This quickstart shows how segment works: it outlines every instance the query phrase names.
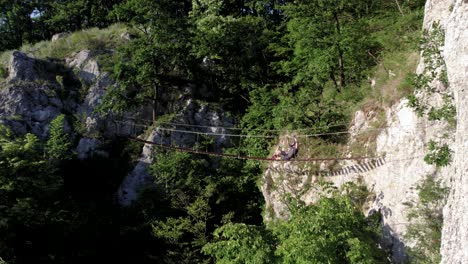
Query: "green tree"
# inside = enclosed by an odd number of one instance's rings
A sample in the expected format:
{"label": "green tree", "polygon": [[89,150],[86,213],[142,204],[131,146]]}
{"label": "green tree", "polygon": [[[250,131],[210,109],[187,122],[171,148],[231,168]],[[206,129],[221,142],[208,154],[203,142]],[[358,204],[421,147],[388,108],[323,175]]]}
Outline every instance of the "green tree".
{"label": "green tree", "polygon": [[112,11],[114,6],[123,1],[119,0],[97,0],[92,1],[88,0],[66,0],[62,1],[52,1],[49,5],[46,11],[43,18],[53,32],[71,32],[90,27],[101,27],[109,26],[113,21],[111,16],[107,15]]}
{"label": "green tree", "polygon": [[18,48],[24,44],[29,43],[33,43],[50,38],[52,34],[59,32],[69,32],[91,27],[104,27],[110,25],[114,20],[108,15],[115,5],[123,1],[120,0],[99,0],[95,1],[85,0],[67,0],[59,1],[37,0],[17,0],[13,1],[7,0],[0,0],[0,51]]}
{"label": "green tree", "polygon": [[33,32],[33,23],[31,15],[35,7],[31,1],[16,1],[2,0],[0,3],[0,51],[16,48],[28,41],[32,41],[34,39]]}
{"label": "green tree", "polygon": [[363,214],[355,208],[349,198],[345,197],[337,197],[333,198],[323,198],[316,204],[310,206],[293,209],[291,220],[279,224],[275,231],[281,242],[276,252],[283,257],[283,263],[380,263],[384,260],[381,250],[378,250],[378,245],[376,241],[376,237],[368,227],[368,224]]}
{"label": "green tree", "polygon": [[48,157],[49,161],[56,165],[62,161],[69,160],[72,158],[73,154],[71,149],[72,145],[71,140],[69,134],[65,132],[65,117],[63,114],[59,114],[50,124],[50,135],[46,145],[46,153]]}
{"label": "green tree", "polygon": [[[0,254],[6,261],[15,260],[10,263],[20,263],[50,254],[54,254],[55,248],[41,248],[46,245],[45,237],[38,235],[45,231],[48,224],[57,223],[61,221],[60,209],[53,205],[56,201],[57,195],[63,184],[62,178],[49,171],[47,163],[43,158],[43,150],[40,142],[37,137],[31,134],[27,134],[23,137],[15,137],[8,128],[0,125],[0,248]],[[55,237],[56,233],[49,233],[49,238]]]}
{"label": "green tree", "polygon": [[376,45],[368,35],[368,27],[364,20],[360,19],[366,12],[367,1],[352,1],[338,0],[330,1],[321,0],[305,1],[300,0],[286,5],[286,12],[288,17],[286,43],[290,50],[278,49],[278,55],[287,57],[281,63],[280,69],[292,77],[294,84],[308,85],[309,84],[322,85],[330,80],[337,89],[341,89],[349,83],[355,83],[361,80],[365,70],[373,63],[372,58],[368,55],[368,51],[373,51]]}
{"label": "green tree", "polygon": [[[354,207],[352,201],[344,196],[336,196],[332,198],[323,198],[316,204],[308,206],[298,205],[292,207],[290,220],[272,223],[266,230],[262,227],[254,226],[247,226],[243,224],[228,224],[215,231],[216,241],[209,243],[204,247],[203,252],[212,256],[222,263],[370,263],[386,263],[384,252],[378,247],[376,231],[360,211]],[[248,255],[244,252],[252,252]]]}
{"label": "green tree", "polygon": [[176,91],[165,91],[162,87],[170,87],[172,82],[181,78],[187,74],[188,43],[187,15],[190,9],[189,1],[175,1],[165,0],[161,1],[139,0],[130,0],[117,7],[114,13],[119,21],[128,21],[129,26],[136,30],[137,34],[135,38],[119,50],[118,61],[114,69],[114,76],[120,85],[114,87],[105,96],[102,109],[107,110],[121,111],[145,104],[151,104],[153,109],[153,120],[155,120],[158,112],[158,101],[164,92],[170,93]]}
{"label": "green tree", "polygon": [[252,15],[253,9],[249,7],[249,3],[254,1],[244,1],[204,0],[200,1],[194,0],[190,18],[193,25],[192,52],[203,66],[202,74],[210,76],[208,80],[210,87],[219,90],[225,99],[235,98],[240,99],[239,93],[252,89],[252,85],[267,79],[267,61],[263,52],[269,43],[265,33],[266,27],[265,22],[261,16]]}
{"label": "green tree", "polygon": [[[151,224],[153,234],[164,242],[166,250],[162,257],[168,263],[180,262],[187,263],[199,262],[204,263],[208,258],[200,253],[201,248],[212,239],[212,233],[217,226],[230,220],[251,223],[257,223],[261,222],[260,211],[261,200],[253,175],[243,170],[244,162],[225,160],[215,161],[207,157],[174,152],[158,152],[155,158],[157,162],[150,167],[158,187],[158,197],[161,197],[157,207],[153,208],[157,213]],[[145,205],[144,210],[148,213],[149,207]],[[212,162],[217,162],[219,166],[214,167]]]}
{"label": "green tree", "polygon": [[277,257],[274,254],[276,240],[270,230],[266,229],[262,226],[257,226],[242,224],[235,224],[229,223],[217,229],[214,233],[214,237],[218,242],[206,244],[201,251],[205,254],[215,257],[216,263],[222,264],[226,264],[230,263],[235,264],[262,264],[278,263]]}

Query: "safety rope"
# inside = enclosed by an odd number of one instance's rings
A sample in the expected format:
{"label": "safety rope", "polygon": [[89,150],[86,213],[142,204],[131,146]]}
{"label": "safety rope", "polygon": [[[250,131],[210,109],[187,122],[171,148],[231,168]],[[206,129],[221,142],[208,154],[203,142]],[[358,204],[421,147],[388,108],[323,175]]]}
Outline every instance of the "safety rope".
{"label": "safety rope", "polygon": [[[157,127],[158,130],[172,132],[201,135],[210,136],[222,136],[229,137],[252,138],[260,138],[273,139],[278,137],[271,135],[261,135],[239,134],[222,133],[208,132],[204,132],[184,130],[178,129],[159,127]],[[321,133],[307,134],[296,135],[297,138],[302,138],[317,137],[333,135],[340,135],[353,133],[353,131],[348,130],[346,131],[342,131]],[[134,127],[138,127],[147,128],[151,127],[151,125],[140,124],[122,121],[118,121],[114,121],[117,123],[130,125]],[[381,131],[387,129],[388,127],[382,128],[371,128],[360,130],[360,133],[364,132],[377,131]],[[291,131],[293,130],[288,130]]]}
{"label": "safety rope", "polygon": [[[307,158],[287,160],[279,160],[271,158],[262,157],[248,156],[237,154],[219,153],[194,149],[190,148],[171,146],[160,143],[157,143],[137,138],[130,137],[129,139],[134,141],[159,147],[163,149],[194,154],[198,154],[218,157],[235,159],[248,160],[278,162],[309,162],[336,161],[351,160],[360,161],[364,160],[366,162],[346,166],[336,170],[321,170],[314,173],[315,175],[320,176],[332,177],[357,173],[365,173],[391,162],[404,161],[424,157],[422,156],[409,157],[404,159],[388,159],[384,156],[369,156],[347,157],[321,158]],[[279,173],[285,173],[299,175],[310,174],[310,171],[297,168],[290,168],[279,166],[273,166],[269,165],[266,172],[271,171],[275,171]]]}
{"label": "safety rope", "polygon": [[[187,127],[196,128],[209,128],[220,129],[231,130],[248,131],[271,132],[278,132],[301,131],[306,131],[317,130],[314,128],[309,128],[287,129],[267,129],[253,128],[253,129],[233,127],[219,126],[195,125],[194,124],[178,123],[172,122],[156,121],[156,124]],[[152,124],[153,122],[152,120],[136,118],[126,117],[127,120],[133,120],[140,121]],[[327,126],[329,128],[338,127],[349,126],[349,123],[343,123],[341,124],[335,124]],[[397,126],[385,126],[378,128],[369,128],[369,130],[383,130],[391,127],[395,127]],[[398,127],[414,127],[411,125],[399,125]],[[417,128],[426,128],[434,125],[430,125],[428,126],[417,126]],[[337,133],[344,133],[346,132],[350,133],[350,131],[341,131]],[[368,129],[360,130],[361,131],[365,131]]]}
{"label": "safety rope", "polygon": [[379,159],[384,156],[367,156],[351,157],[317,158],[304,158],[300,159],[298,158],[290,160],[279,160],[271,158],[266,157],[244,156],[246,155],[235,154],[221,153],[199,150],[190,148],[171,146],[142,139],[133,137],[129,137],[129,139],[134,141],[152,145],[159,147],[164,149],[190,153],[195,154],[199,154],[211,156],[216,156],[221,157],[238,159],[245,160],[270,161],[289,162],[301,162],[324,161],[328,161],[351,160],[360,160]]}
{"label": "safety rope", "polygon": [[[246,128],[232,127],[222,126],[218,126],[198,125],[182,123],[168,122],[160,121],[156,121],[156,124],[161,125],[166,125],[179,126],[195,128],[207,128],[222,129],[229,130],[248,131],[271,132],[285,132],[293,130],[296,131],[304,131],[317,130],[314,128],[309,128],[287,129],[272,129],[250,128],[252,129]],[[153,120],[134,118],[128,117],[125,119],[130,120],[142,121],[148,123],[153,123]],[[350,124],[348,123],[345,123],[341,124],[336,124],[326,126],[329,127],[327,128],[348,126]]]}

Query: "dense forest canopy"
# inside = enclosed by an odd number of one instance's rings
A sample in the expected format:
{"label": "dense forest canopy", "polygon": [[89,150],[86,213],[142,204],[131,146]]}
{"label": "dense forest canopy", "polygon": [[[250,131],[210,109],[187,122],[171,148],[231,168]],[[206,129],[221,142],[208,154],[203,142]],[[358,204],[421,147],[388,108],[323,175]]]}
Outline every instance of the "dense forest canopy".
{"label": "dense forest canopy", "polygon": [[[196,100],[215,104],[236,117],[244,134],[278,136],[274,129],[305,129],[319,133],[339,131],[347,126],[352,110],[370,94],[368,77],[380,64],[386,54],[413,52],[418,48],[416,34],[421,26],[423,0],[417,0],[125,0],[106,0],[18,1],[0,0],[0,52],[50,39],[55,33],[76,31],[94,27],[105,28],[117,22],[125,25],[131,38],[110,48],[103,44],[104,55],[102,62],[119,84],[109,89],[98,111],[120,113],[144,104],[153,107],[153,122],[171,114],[162,100],[168,94],[179,94],[184,84],[194,85],[200,92],[193,95]],[[114,196],[122,179],[135,163],[142,145],[119,137],[105,139],[108,157],[95,156],[80,161],[73,150],[80,135],[73,123],[73,117],[64,112],[50,124],[50,137],[44,142],[33,134],[15,135],[7,126],[0,126],[0,263],[80,263],[94,261],[144,263],[327,263],[386,263],[385,253],[378,245],[378,219],[364,218],[359,203],[335,190],[329,191],[332,195],[311,206],[306,206],[290,197],[291,217],[290,221],[263,223],[262,211],[266,210],[258,185],[263,168],[261,163],[158,150],[154,153],[156,161],[149,167],[154,179],[154,187],[142,192],[138,201],[128,207],[119,206]],[[235,147],[223,149],[227,153],[267,156],[274,141],[267,139],[251,137],[235,143]],[[334,155],[336,146],[347,139],[341,136],[322,136],[313,143],[322,154]],[[212,142],[206,138],[201,144],[212,148]]]}

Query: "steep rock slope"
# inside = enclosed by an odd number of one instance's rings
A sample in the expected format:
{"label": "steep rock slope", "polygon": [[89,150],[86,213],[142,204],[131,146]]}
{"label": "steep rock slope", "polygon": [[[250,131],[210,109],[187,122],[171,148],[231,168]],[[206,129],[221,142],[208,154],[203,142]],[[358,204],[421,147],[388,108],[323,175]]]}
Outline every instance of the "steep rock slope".
{"label": "steep rock slope", "polygon": [[[441,179],[451,190],[449,201],[445,209],[445,213],[442,247],[443,262],[448,263],[467,263],[467,226],[466,201],[468,185],[465,175],[467,171],[467,127],[466,99],[467,73],[468,13],[466,1],[440,0],[428,0],[425,7],[424,29],[431,31],[434,25],[439,25],[445,32],[445,43],[441,43],[439,50],[445,61],[448,77],[449,85],[444,85],[442,80],[435,79],[428,84],[434,92],[420,91],[415,95],[429,107],[441,107],[444,102],[444,94],[455,95],[455,105],[457,109],[457,125],[456,130],[444,121],[431,121],[426,117],[420,117],[412,108],[408,107],[408,101],[404,99],[386,110],[385,120],[386,126],[376,138],[376,156],[384,156],[386,161],[383,165],[365,169],[369,160],[340,162],[341,167],[346,169],[337,175],[324,178],[338,187],[347,182],[356,181],[360,178],[375,197],[367,210],[367,214],[378,211],[383,215],[382,223],[384,234],[383,244],[390,249],[394,263],[403,263],[406,255],[405,248],[414,246],[414,241],[408,241],[404,236],[409,224],[407,203],[418,200],[417,184],[427,177]],[[272,162],[264,173],[262,191],[266,201],[266,218],[288,218],[286,196],[292,196],[302,200],[308,204],[315,202],[322,190],[316,183],[317,175],[311,175],[307,168],[300,168],[291,162]],[[428,152],[428,143],[432,140],[447,144],[454,152],[454,159],[450,166],[439,168],[433,165],[428,165],[423,159]],[[365,133],[375,118],[373,114],[359,111],[352,122],[350,140],[350,146],[359,134]],[[421,74],[430,62],[421,60],[416,73]],[[436,66],[436,72],[442,71],[444,66]],[[318,164],[323,170],[327,164]],[[365,165],[353,167],[360,163]]]}
{"label": "steep rock slope", "polygon": [[[108,87],[115,84],[108,73],[101,72],[96,60],[96,55],[87,49],[69,56],[64,62],[37,59],[17,51],[13,52],[8,67],[8,76],[0,90],[0,122],[9,126],[16,132],[21,134],[32,133],[43,139],[48,138],[49,123],[57,116],[62,113],[78,119],[75,125],[81,124],[80,138],[76,150],[79,158],[83,159],[91,155],[101,142],[97,138],[101,136],[108,138],[117,135],[127,135],[130,131],[129,125],[120,125],[115,123],[112,116],[103,117],[93,112],[100,102]],[[67,129],[70,133],[71,123]],[[139,113],[133,113],[134,117]]]}
{"label": "steep rock slope", "polygon": [[[391,250],[394,262],[402,263],[405,257],[405,244],[409,242],[403,239],[408,224],[406,203],[417,198],[416,184],[427,176],[440,177],[446,177],[452,168],[437,170],[435,166],[426,164],[423,158],[426,154],[428,141],[440,135],[446,128],[435,122],[430,122],[417,116],[412,109],[406,106],[408,101],[404,100],[386,111],[386,119],[388,127],[379,134],[376,144],[377,148],[376,156],[385,158],[384,163],[371,160],[341,162],[342,171],[337,175],[324,176],[324,180],[333,183],[337,188],[348,182],[355,182],[361,179],[376,198],[368,205],[367,214],[379,211],[382,215],[382,223],[384,234],[383,244]],[[292,162],[272,162],[264,175],[264,183],[262,190],[266,201],[267,217],[287,218],[288,214],[284,195],[291,195],[300,199],[307,204],[314,203],[323,192],[321,188],[315,181],[318,176],[309,174],[306,169],[300,169]],[[361,123],[355,121],[359,118],[355,118],[354,125],[351,129],[357,135],[364,132],[373,119],[365,120]],[[352,171],[353,165],[362,164],[360,171]],[[360,116],[363,112],[357,112],[356,117]]]}
{"label": "steep rock slope", "polygon": [[468,263],[468,165],[468,108],[467,104],[468,100],[468,2],[464,0],[457,0],[453,5],[453,10],[448,18],[446,26],[445,51],[444,51],[448,77],[452,88],[454,92],[457,109],[457,127],[455,136],[456,144],[455,142],[454,164],[455,170],[451,178],[451,190],[447,204],[444,210],[444,224],[443,228],[441,252],[442,256],[442,263]]}
{"label": "steep rock slope", "polygon": [[9,62],[8,75],[5,85],[0,90],[0,122],[9,125],[15,132],[22,133],[31,132],[42,138],[47,137],[48,131],[48,125],[56,116],[62,112],[74,112],[78,107],[78,103],[76,99],[77,89],[71,88],[65,92],[55,77],[61,76],[65,82],[73,82],[72,73],[66,69],[50,61],[40,60],[29,57],[25,54],[17,51],[13,53]]}
{"label": "steep rock slope", "polygon": [[[117,117],[110,113],[105,116],[95,112],[110,86],[117,85],[107,72],[103,72],[97,60],[98,52],[89,50],[83,50],[70,55],[63,62],[37,59],[17,51],[13,52],[9,63],[8,76],[0,90],[0,123],[4,123],[19,134],[32,133],[45,140],[48,138],[50,122],[60,114],[66,114],[74,124],[67,124],[66,130],[72,133],[76,141],[75,151],[78,158],[83,160],[95,155],[106,156],[110,154],[100,150],[104,142],[116,137],[139,136],[148,141],[191,148],[203,138],[203,133],[227,133],[225,127],[232,127],[235,123],[234,118],[225,113],[222,109],[191,99],[197,87],[187,84],[181,95],[166,95],[165,106],[164,112],[178,112],[170,121],[177,123],[193,125],[202,127],[186,127],[170,126],[165,129],[147,124],[151,114],[150,107],[142,106],[138,109],[123,113],[123,118]],[[152,184],[153,179],[148,169],[153,160],[154,147],[149,144],[142,144],[142,151],[136,165],[124,179],[117,192],[118,201],[123,205],[129,205],[138,198],[138,192]],[[224,136],[217,136],[213,145],[218,149],[230,145],[229,139]],[[170,130],[193,130],[193,134]]]}
{"label": "steep rock slope", "polygon": [[[168,129],[160,127],[149,128],[149,134],[144,140],[167,146],[176,146],[180,147],[193,148],[195,143],[199,143],[204,133],[212,133],[223,134],[227,133],[226,127],[234,127],[235,120],[220,109],[197,103],[193,100],[188,100],[183,107],[171,121],[176,124],[195,124],[198,126],[193,129],[184,126],[180,127],[174,126]],[[145,143],[138,162],[134,168],[125,178],[118,190],[118,198],[120,205],[127,206],[138,199],[138,193],[145,189],[153,187],[153,178],[149,171],[149,166],[154,160],[153,154],[155,149],[154,145]],[[228,138],[224,136],[217,137],[214,145],[217,150],[230,145]],[[192,130],[192,133],[184,133],[177,130]]]}

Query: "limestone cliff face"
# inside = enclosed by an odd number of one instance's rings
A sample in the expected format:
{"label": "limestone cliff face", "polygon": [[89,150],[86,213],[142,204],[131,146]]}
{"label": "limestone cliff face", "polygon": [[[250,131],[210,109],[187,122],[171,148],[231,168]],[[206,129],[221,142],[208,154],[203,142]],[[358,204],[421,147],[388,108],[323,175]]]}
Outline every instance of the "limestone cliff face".
{"label": "limestone cliff face", "polygon": [[[455,129],[443,121],[429,121],[427,117],[419,117],[405,99],[386,109],[385,120],[386,128],[381,130],[374,143],[377,156],[385,156],[385,164],[368,169],[345,170],[339,175],[324,178],[338,187],[345,183],[361,178],[375,197],[367,212],[379,211],[383,214],[384,245],[390,249],[394,263],[402,263],[405,258],[405,248],[413,245],[414,241],[407,241],[404,236],[409,223],[407,202],[417,200],[417,192],[415,188],[422,179],[429,176],[442,180],[451,190],[448,202],[444,210],[444,222],[441,253],[444,263],[468,263],[468,177],[468,142],[467,138],[468,132],[468,49],[468,0],[428,0],[425,7],[424,29],[432,30],[434,24],[439,24],[445,33],[445,42],[440,45],[440,53],[446,64],[438,66],[438,73],[446,67],[449,84],[445,86],[439,78],[434,80],[429,84],[435,92],[419,92],[415,95],[430,106],[440,107],[443,103],[443,94],[456,98],[454,102],[457,110],[457,124]],[[273,162],[264,173],[262,191],[266,201],[266,217],[288,218],[288,211],[284,199],[285,195],[293,196],[309,204],[315,202],[321,190],[314,182],[316,176],[308,174],[307,168],[297,168],[294,163]],[[422,160],[428,151],[427,146],[430,140],[446,143],[454,151],[452,165],[438,169]],[[351,125],[350,146],[358,136],[367,130],[376,117],[373,113],[358,111]],[[421,74],[428,63],[421,59],[417,72]],[[360,163],[354,160],[339,164],[344,168]]]}
{"label": "limestone cliff face", "polygon": [[[377,164],[370,166],[372,160],[340,162],[342,168],[352,168],[356,165],[362,164],[358,170],[345,169],[340,175],[330,176],[325,176],[324,180],[333,183],[336,187],[340,187],[347,182],[355,182],[360,178],[375,197],[368,205],[367,214],[377,211],[383,215],[382,224],[384,237],[383,242],[384,246],[392,251],[393,262],[402,263],[405,258],[405,246],[410,246],[412,241],[405,241],[404,236],[408,223],[408,208],[405,204],[416,199],[417,195],[415,188],[420,181],[428,176],[442,178],[446,177],[452,169],[448,167],[438,170],[432,165],[428,165],[423,159],[426,154],[428,141],[442,135],[446,128],[439,122],[430,122],[423,118],[419,118],[412,109],[406,106],[408,101],[404,100],[386,110],[386,120],[388,128],[382,130],[376,140],[376,156],[386,157],[384,163]],[[295,164],[291,162],[282,163],[278,162],[272,162],[264,175],[264,183],[262,190],[266,200],[267,217],[274,217],[284,219],[288,217],[287,207],[284,199],[286,195],[291,195],[309,204],[314,203],[322,192],[321,187],[314,182],[315,175],[310,175],[307,170],[297,168]],[[373,120],[372,115],[359,119],[366,114],[360,111],[355,114],[354,124],[351,128],[352,133],[351,140],[368,129]],[[444,140],[451,141],[450,137]]]}
{"label": "limestone cliff face", "polygon": [[[64,113],[77,119],[77,123],[82,123],[81,131],[74,136],[80,137],[76,150],[78,157],[84,159],[93,154],[102,142],[99,138],[110,138],[117,134],[126,136],[130,131],[129,125],[119,125],[114,122],[112,116],[104,117],[93,112],[100,102],[108,87],[115,84],[108,73],[102,72],[96,60],[96,54],[88,50],[83,50],[70,56],[63,62],[37,59],[17,51],[13,52],[8,67],[8,76],[0,89],[0,123],[6,124],[19,134],[32,133],[43,139],[48,138],[49,125],[52,120],[60,114]],[[67,128],[71,132],[71,123]]]}
{"label": "limestone cliff face", "polygon": [[[160,127],[155,127],[146,138],[146,141],[162,144],[169,146],[173,145],[182,147],[193,148],[194,144],[199,142],[199,137],[197,133],[211,133],[224,134],[228,133],[225,127],[233,127],[235,123],[234,119],[226,114],[222,109],[217,109],[208,105],[203,105],[198,103],[193,100],[188,100],[183,107],[172,120],[172,123],[185,124],[195,124],[200,127],[190,129],[193,133],[183,133],[176,131],[167,131]],[[153,156],[154,146],[150,144],[144,144],[143,149],[137,164],[134,168],[125,178],[118,190],[118,200],[121,205],[127,206],[138,199],[138,193],[145,189],[153,187],[154,180],[149,171],[149,167],[154,160]],[[214,148],[219,149],[231,145],[227,137],[215,137]],[[187,127],[179,127],[175,126],[171,129],[178,130],[187,130]]]}
{"label": "limestone cliff face", "polygon": [[450,182],[451,190],[448,201],[444,210],[444,224],[443,228],[441,252],[442,256],[442,263],[468,263],[468,104],[468,2],[465,0],[458,0],[453,3],[453,9],[446,21],[445,49],[444,52],[448,76],[451,87],[454,92],[457,109],[457,126],[455,136],[454,171],[450,178]]}
{"label": "limestone cliff face", "polygon": [[[79,159],[84,159],[97,155],[105,156],[109,155],[100,148],[106,140],[121,136],[135,136],[144,132],[149,133],[145,140],[169,145],[174,144],[178,146],[191,147],[198,141],[199,137],[193,133],[169,132],[158,127],[145,131],[144,127],[140,126],[140,122],[131,120],[149,120],[151,115],[150,107],[141,106],[138,110],[123,112],[124,120],[118,120],[111,114],[104,116],[94,111],[100,104],[109,87],[117,85],[107,72],[103,72],[97,60],[98,53],[90,50],[82,50],[71,55],[61,62],[37,59],[17,51],[13,52],[8,69],[8,76],[0,90],[0,122],[7,125],[19,134],[32,133],[45,140],[48,136],[50,122],[60,114],[65,113],[76,120],[73,133],[78,142],[74,149]],[[184,88],[181,95],[173,94],[167,94],[162,100],[166,109],[162,112],[177,112],[171,122],[194,125],[203,127],[193,128],[193,132],[222,134],[227,132],[223,127],[232,127],[235,122],[234,118],[228,115],[221,109],[197,102],[191,99],[198,88],[188,83]],[[138,198],[138,193],[144,188],[151,185],[153,180],[148,170],[149,166],[153,161],[153,145],[145,144],[142,148],[140,158],[134,168],[124,179],[117,192],[118,201],[123,205],[129,205]],[[227,137],[220,136],[215,139],[214,145],[218,148],[230,145]],[[187,127],[172,127],[172,129],[187,130]],[[72,132],[72,127],[69,123],[67,131]]]}
{"label": "limestone cliff face", "polygon": [[15,132],[22,133],[31,132],[42,138],[47,137],[49,123],[60,113],[65,111],[74,112],[78,107],[75,88],[68,90],[67,93],[61,93],[61,87],[55,76],[60,76],[65,80],[71,80],[71,73],[67,71],[53,62],[31,58],[25,54],[17,51],[13,53],[9,62],[7,82],[0,89],[0,122],[10,126]]}

